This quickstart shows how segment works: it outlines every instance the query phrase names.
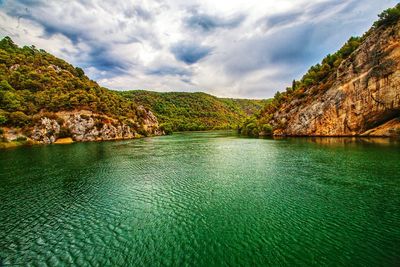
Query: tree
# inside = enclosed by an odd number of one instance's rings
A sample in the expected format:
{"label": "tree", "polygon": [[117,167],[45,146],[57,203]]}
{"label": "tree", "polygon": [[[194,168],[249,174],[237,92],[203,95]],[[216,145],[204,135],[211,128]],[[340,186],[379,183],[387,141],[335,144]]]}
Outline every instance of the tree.
{"label": "tree", "polygon": [[0,125],[2,125],[6,123],[7,122],[7,118],[4,114],[0,114]]}
{"label": "tree", "polygon": [[14,91],[14,89],[6,80],[2,80],[0,83],[0,91]]}
{"label": "tree", "polygon": [[391,8],[387,9],[380,14],[378,15],[379,19],[379,20],[374,23],[374,27],[388,26],[392,25],[398,22],[400,18],[400,4],[398,4],[393,8]]}
{"label": "tree", "polygon": [[85,74],[82,68],[78,67],[75,68],[75,69],[78,77],[81,78],[83,78]]}
{"label": "tree", "polygon": [[9,36],[7,36],[3,38],[0,42],[0,48],[7,50],[12,49],[14,49],[18,47],[12,40]]}
{"label": "tree", "polygon": [[271,135],[273,131],[273,127],[269,124],[265,124],[263,125],[262,126],[262,131],[263,131],[265,135]]}
{"label": "tree", "polygon": [[6,91],[4,92],[0,92],[0,106],[5,109],[9,111],[14,111],[19,109],[20,108],[21,108],[21,100],[19,96],[13,92],[11,91]]}

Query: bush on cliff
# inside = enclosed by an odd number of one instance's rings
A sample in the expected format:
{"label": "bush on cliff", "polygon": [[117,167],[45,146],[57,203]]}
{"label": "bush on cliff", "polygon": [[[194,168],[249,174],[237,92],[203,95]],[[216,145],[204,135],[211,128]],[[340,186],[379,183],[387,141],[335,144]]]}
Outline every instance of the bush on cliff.
{"label": "bush on cliff", "polygon": [[395,7],[387,9],[380,14],[378,15],[379,19],[379,20],[374,23],[374,27],[388,26],[392,25],[396,23],[400,20],[400,4],[397,4]]}

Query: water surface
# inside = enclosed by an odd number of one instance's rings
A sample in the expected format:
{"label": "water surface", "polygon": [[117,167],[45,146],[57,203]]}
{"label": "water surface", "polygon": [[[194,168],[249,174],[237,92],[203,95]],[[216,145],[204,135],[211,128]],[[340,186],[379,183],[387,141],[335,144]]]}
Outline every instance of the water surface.
{"label": "water surface", "polygon": [[316,266],[400,266],[400,145],[385,139],[299,138],[277,140],[240,138],[228,132],[207,132],[202,133],[182,133],[169,136],[127,141],[40,146],[0,151],[0,265],[32,265],[127,266]]}

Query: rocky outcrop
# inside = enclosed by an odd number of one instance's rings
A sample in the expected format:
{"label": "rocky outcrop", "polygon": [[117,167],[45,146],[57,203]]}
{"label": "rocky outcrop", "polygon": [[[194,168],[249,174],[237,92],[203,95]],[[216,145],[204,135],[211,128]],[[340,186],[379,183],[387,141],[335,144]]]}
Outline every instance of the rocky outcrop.
{"label": "rocky outcrop", "polygon": [[369,136],[388,137],[395,137],[400,136],[400,118],[395,118],[379,126],[367,131],[362,134],[364,136]]}
{"label": "rocky outcrop", "polygon": [[46,117],[43,118],[42,117],[40,123],[35,126],[31,136],[32,139],[46,144],[53,143],[55,142],[60,132],[60,126],[56,120],[53,120]]}
{"label": "rocky outcrop", "polygon": [[137,138],[144,135],[163,135],[163,131],[159,129],[157,118],[151,112],[146,110],[142,107],[140,107],[144,119],[142,124],[132,121],[127,121],[127,123],[123,123],[117,120],[100,114],[96,114],[85,110],[70,112],[59,112],[51,115],[54,118],[42,117],[32,130],[30,138],[38,142],[48,144],[53,143],[60,138],[70,137],[75,141],[98,141],[107,140],[128,139]]}
{"label": "rocky outcrop", "polygon": [[397,132],[400,124],[395,122],[400,115],[400,23],[386,28],[372,29],[368,36],[354,53],[340,64],[336,72],[331,76],[329,81],[331,84],[328,89],[321,92],[309,88],[305,93],[304,99],[296,99],[281,106],[279,110],[274,113],[270,122],[274,128],[274,135],[311,136],[354,136],[361,135],[390,136]]}

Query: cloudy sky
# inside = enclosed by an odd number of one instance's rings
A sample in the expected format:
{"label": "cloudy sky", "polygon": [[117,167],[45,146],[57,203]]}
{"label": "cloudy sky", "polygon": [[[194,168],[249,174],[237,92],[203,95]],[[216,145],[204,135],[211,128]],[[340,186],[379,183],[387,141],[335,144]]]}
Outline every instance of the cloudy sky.
{"label": "cloudy sky", "polygon": [[271,97],[278,90],[284,90],[294,78],[298,79],[312,65],[320,61],[326,54],[334,52],[352,35],[360,35],[368,29],[381,11],[396,4],[393,0],[208,0],[112,0],[0,0],[0,37],[9,36],[19,45],[34,45],[83,68],[90,78],[98,81],[100,85],[116,90],[143,89],[158,91],[202,91],[225,97],[258,98]]}

